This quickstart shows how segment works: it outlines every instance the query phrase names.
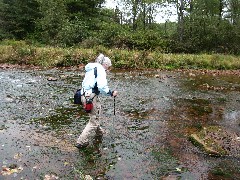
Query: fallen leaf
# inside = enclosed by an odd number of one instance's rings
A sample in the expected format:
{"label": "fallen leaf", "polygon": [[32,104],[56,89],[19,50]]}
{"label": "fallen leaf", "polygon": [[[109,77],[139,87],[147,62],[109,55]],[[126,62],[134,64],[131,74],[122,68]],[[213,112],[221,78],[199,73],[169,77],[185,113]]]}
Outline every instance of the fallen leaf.
{"label": "fallen leaf", "polygon": [[177,171],[180,172],[181,172],[181,169],[180,168],[176,168]]}
{"label": "fallen leaf", "polygon": [[66,166],[70,164],[68,162],[64,162],[64,166]]}
{"label": "fallen leaf", "polygon": [[21,153],[18,153],[14,155],[14,159],[20,159],[22,155]]}

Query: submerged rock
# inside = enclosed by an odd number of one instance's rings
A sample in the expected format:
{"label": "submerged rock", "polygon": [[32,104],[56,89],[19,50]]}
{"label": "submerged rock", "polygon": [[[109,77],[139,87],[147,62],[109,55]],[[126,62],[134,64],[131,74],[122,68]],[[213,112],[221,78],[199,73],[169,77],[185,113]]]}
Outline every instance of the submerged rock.
{"label": "submerged rock", "polygon": [[204,127],[200,132],[193,134],[191,134],[190,139],[191,142],[202,149],[207,153],[210,155],[217,156],[229,156],[240,157],[240,148],[239,150],[240,145],[239,138],[237,134],[233,132],[231,132],[218,126],[210,126],[208,127]]}

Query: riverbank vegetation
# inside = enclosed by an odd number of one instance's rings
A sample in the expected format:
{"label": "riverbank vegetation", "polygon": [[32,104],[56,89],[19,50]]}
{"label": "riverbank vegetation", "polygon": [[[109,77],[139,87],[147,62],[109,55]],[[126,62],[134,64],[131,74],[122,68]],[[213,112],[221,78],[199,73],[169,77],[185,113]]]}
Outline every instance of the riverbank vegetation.
{"label": "riverbank vegetation", "polygon": [[109,49],[102,46],[99,46],[92,49],[82,48],[66,48],[46,46],[42,47],[28,44],[24,41],[3,41],[0,46],[0,63],[6,63],[26,65],[32,65],[44,67],[50,67],[75,66],[85,64],[95,59],[97,54],[101,52],[112,58],[114,68],[148,68],[171,69],[177,69],[181,68],[186,69],[218,69],[222,70],[229,69],[240,69],[240,57],[234,55],[212,54],[182,54],[162,53],[158,51],[142,50]]}
{"label": "riverbank vegetation", "polygon": [[[14,0],[8,1],[0,0],[0,62],[24,64],[30,64],[42,66],[70,66],[88,62],[94,59],[99,52],[106,53],[113,61],[114,66],[118,68],[161,68],[165,69],[182,68],[239,69],[240,41],[240,4],[238,0],[216,0],[208,1],[198,0],[192,1],[180,0],[176,1],[154,0],[128,1],[130,0],[114,0],[121,4],[113,9],[104,7],[105,0],[27,0]],[[167,21],[162,23],[156,22],[155,15],[166,16],[172,17],[172,14],[165,15],[158,7],[174,8],[177,16],[177,20],[173,22]]]}

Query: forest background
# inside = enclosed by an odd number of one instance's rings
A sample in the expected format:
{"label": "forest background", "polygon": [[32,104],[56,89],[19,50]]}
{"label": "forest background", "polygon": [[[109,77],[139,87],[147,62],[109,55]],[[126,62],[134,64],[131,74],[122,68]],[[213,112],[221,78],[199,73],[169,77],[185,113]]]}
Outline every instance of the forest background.
{"label": "forest background", "polygon": [[[0,0],[0,38],[1,42],[0,51],[0,62],[5,62],[29,64],[48,66],[54,65],[65,66],[86,63],[89,59],[93,59],[99,51],[105,53],[112,58],[115,67],[131,67],[176,68],[187,67],[227,69],[231,68],[236,69],[240,68],[240,0],[117,0],[122,7],[116,7],[112,9],[104,7],[105,0]],[[156,14],[161,16],[163,12],[159,11],[159,7],[167,7],[172,5],[176,8],[177,16],[177,22],[172,22],[158,23],[154,17]]]}

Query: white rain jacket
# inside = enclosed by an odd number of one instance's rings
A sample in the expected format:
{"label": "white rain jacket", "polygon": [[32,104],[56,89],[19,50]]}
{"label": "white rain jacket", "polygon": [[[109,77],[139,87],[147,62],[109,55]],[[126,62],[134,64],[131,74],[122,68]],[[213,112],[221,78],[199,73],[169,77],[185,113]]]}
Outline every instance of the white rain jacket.
{"label": "white rain jacket", "polygon": [[[107,84],[106,73],[106,72],[102,65],[98,63],[88,63],[85,67],[85,72],[86,70],[85,76],[82,83],[82,88],[81,93],[82,95],[85,91],[86,92],[91,94],[96,82],[97,82],[97,85],[99,92],[105,95],[110,95],[112,94]],[[95,78],[94,72],[94,68],[97,67],[97,78]]]}

